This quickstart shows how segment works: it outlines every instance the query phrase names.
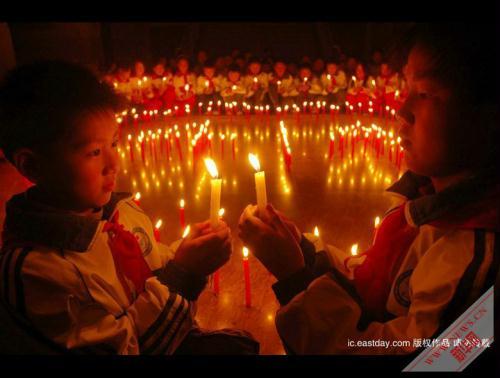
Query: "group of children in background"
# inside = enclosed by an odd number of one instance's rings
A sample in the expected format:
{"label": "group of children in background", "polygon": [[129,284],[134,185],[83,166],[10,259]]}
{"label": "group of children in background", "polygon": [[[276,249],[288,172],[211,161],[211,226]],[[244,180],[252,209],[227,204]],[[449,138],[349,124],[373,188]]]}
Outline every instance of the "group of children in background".
{"label": "group of children in background", "polygon": [[387,105],[394,109],[406,97],[406,85],[403,77],[381,58],[380,53],[374,53],[373,64],[366,66],[352,57],[344,64],[335,59],[316,59],[311,65],[309,57],[304,57],[300,66],[286,62],[282,59],[264,60],[251,56],[244,58],[240,56],[221,58],[215,60],[207,59],[206,52],[202,51],[197,56],[197,64],[192,70],[189,58],[182,55],[169,64],[163,57],[152,66],[151,72],[147,72],[144,62],[137,60],[132,67],[125,65],[118,66],[102,76],[103,80],[114,87],[117,92],[125,96],[133,105],[149,110],[172,109],[176,107],[182,113],[188,108],[192,111],[205,111],[209,103],[213,104],[214,114],[221,110],[216,104],[235,104],[237,113],[242,113],[242,105],[254,106],[269,105],[273,108],[296,105],[301,106],[304,102],[319,101],[342,106],[347,102],[362,107],[366,112],[371,101],[370,107],[376,109]]}

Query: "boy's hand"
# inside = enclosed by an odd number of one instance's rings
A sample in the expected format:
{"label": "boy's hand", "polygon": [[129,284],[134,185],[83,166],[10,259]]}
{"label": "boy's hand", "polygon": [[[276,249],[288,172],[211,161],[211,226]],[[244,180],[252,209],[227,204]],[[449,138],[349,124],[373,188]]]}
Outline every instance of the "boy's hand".
{"label": "boy's hand", "polygon": [[241,215],[239,225],[239,236],[244,243],[250,248],[252,252],[261,262],[279,281],[306,267],[305,266],[304,259],[299,244],[289,228],[271,205],[267,205],[266,209],[269,213],[265,222],[256,216],[257,207],[249,205]]}
{"label": "boy's hand", "polygon": [[229,259],[232,251],[231,236],[231,231],[225,222],[221,221],[219,226],[215,231],[211,228],[209,220],[205,222],[194,224],[191,233],[180,243],[173,261],[186,270],[192,273],[204,276],[210,275],[226,263]]}
{"label": "boy's hand", "polygon": [[[301,240],[302,236],[301,232],[297,226],[287,217],[281,212],[273,208],[275,212],[280,218],[281,220],[288,229],[293,236],[296,241],[300,245]],[[266,208],[263,214],[260,214],[259,210],[255,206],[255,215],[265,222],[269,224],[271,223],[271,214]]]}

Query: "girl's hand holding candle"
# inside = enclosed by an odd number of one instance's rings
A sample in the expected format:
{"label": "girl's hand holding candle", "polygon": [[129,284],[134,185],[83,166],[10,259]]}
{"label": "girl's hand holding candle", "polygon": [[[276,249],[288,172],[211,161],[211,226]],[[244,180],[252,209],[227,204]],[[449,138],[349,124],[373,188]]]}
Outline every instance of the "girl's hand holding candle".
{"label": "girl's hand holding candle", "polygon": [[219,215],[221,192],[221,187],[222,181],[219,177],[217,167],[214,161],[210,158],[206,158],[205,163],[206,167],[210,174],[212,178],[211,183],[211,191],[210,214],[210,222],[213,229],[216,229],[219,223]]}
{"label": "girl's hand holding candle", "polygon": [[260,214],[264,213],[267,202],[267,198],[265,176],[265,172],[260,170],[260,163],[257,155],[250,153],[248,156],[251,164],[256,171],[255,176],[255,180],[257,203],[258,208]]}

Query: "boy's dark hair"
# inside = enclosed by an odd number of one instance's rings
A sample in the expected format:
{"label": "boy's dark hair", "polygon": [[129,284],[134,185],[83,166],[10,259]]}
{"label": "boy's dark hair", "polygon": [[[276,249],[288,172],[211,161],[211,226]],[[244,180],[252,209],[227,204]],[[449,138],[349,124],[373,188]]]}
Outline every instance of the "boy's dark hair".
{"label": "boy's dark hair", "polygon": [[456,131],[458,143],[467,143],[473,156],[463,155],[465,164],[473,166],[475,170],[495,164],[495,172],[498,177],[500,127],[499,122],[498,99],[499,86],[498,61],[498,39],[494,25],[486,23],[479,24],[450,23],[442,24],[417,24],[408,34],[405,41],[403,51],[406,57],[413,47],[420,48],[430,56],[430,70],[429,75],[442,83],[451,90],[459,107],[459,120],[465,123]]}
{"label": "boy's dark hair", "polygon": [[239,66],[235,64],[231,64],[228,68],[228,72],[237,72],[241,74],[241,70]]}
{"label": "boy's dark hair", "polygon": [[432,70],[431,75],[459,93],[467,103],[480,104],[488,102],[498,104],[498,55],[497,51],[498,41],[493,24],[486,23],[478,24],[450,23],[441,23],[439,24],[417,24],[407,34],[401,44],[397,46],[404,55],[396,54],[395,58],[404,61],[411,49],[416,46],[423,48],[430,55]]}
{"label": "boy's dark hair", "polygon": [[203,65],[203,68],[215,68],[215,62],[214,60],[209,58],[210,59],[207,59]]}
{"label": "boy's dark hair", "polygon": [[125,104],[124,99],[117,95],[109,85],[99,82],[96,76],[86,69],[76,64],[59,61],[45,61],[17,67],[6,74],[0,85],[0,147],[9,161],[13,162],[13,153],[20,148],[29,148],[39,152],[44,151],[56,141],[60,140],[70,133],[72,128],[79,117],[90,112],[97,112],[110,110],[116,112],[122,110]]}

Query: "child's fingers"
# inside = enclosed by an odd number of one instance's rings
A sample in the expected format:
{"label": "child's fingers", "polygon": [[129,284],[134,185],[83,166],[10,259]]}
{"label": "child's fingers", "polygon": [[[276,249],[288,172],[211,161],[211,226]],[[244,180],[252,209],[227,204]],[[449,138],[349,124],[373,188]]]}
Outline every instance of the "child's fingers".
{"label": "child's fingers", "polygon": [[286,227],[284,223],[276,211],[272,206],[271,204],[267,204],[266,208],[270,215],[270,223],[278,230],[282,231],[286,229]]}

